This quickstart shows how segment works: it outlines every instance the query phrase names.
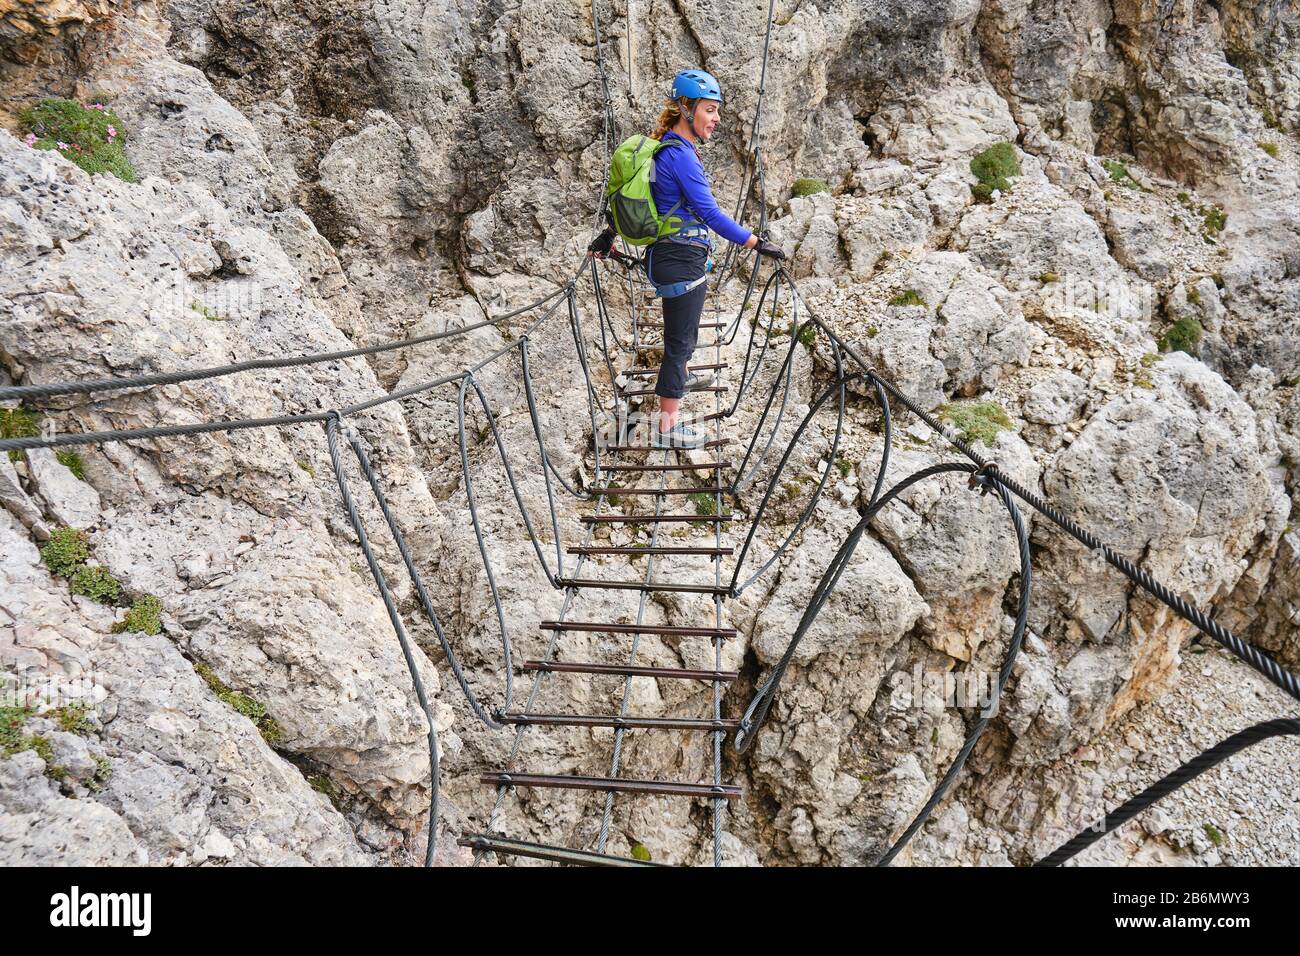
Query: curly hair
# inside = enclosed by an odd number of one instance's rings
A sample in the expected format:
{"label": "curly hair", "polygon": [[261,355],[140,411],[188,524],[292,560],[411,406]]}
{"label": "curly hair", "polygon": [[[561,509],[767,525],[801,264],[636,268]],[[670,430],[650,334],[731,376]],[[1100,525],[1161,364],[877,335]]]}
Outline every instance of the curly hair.
{"label": "curly hair", "polygon": [[656,121],[653,130],[649,135],[651,139],[659,140],[683,118],[684,111],[693,112],[699,100],[683,97],[676,100],[670,99],[666,101],[664,107]]}

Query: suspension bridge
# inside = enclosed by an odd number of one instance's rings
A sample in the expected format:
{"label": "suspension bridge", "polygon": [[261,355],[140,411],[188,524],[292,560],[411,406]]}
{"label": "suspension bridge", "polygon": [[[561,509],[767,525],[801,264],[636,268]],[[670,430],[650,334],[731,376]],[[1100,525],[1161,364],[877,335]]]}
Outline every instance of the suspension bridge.
{"label": "suspension bridge", "polygon": [[[833,326],[815,314],[784,267],[767,270],[735,246],[727,249],[711,288],[714,313],[690,369],[706,377],[693,391],[712,400],[712,410],[693,419],[713,430],[702,461],[651,445],[649,417],[628,413],[650,395],[661,328],[647,308],[652,291],[626,250],[602,262],[586,257],[557,289],[529,304],[457,329],[328,353],[259,358],[217,367],[48,384],[29,382],[0,388],[0,400],[37,403],[57,397],[138,389],[364,357],[421,346],[521,318],[530,322],[524,332],[472,366],[343,408],[276,416],[0,440],[0,451],[175,437],[310,423],[321,424],[343,505],[390,620],[427,723],[431,792],[425,864],[434,862],[439,816],[440,769],[437,733],[405,619],[379,561],[348,479],[345,456],[350,451],[411,581],[418,604],[475,719],[496,732],[513,735],[505,762],[482,772],[478,782],[495,793],[482,827],[458,837],[477,860],[522,858],[573,865],[646,866],[652,862],[607,852],[616,801],[650,797],[689,800],[707,807],[713,865],[722,865],[727,806],[744,792],[724,778],[724,746],[745,752],[763,725],[797,649],[839,581],[874,517],[912,485],[953,476],[965,479],[966,493],[994,494],[1007,513],[1008,540],[1018,549],[1017,614],[996,681],[996,700],[1006,687],[1025,635],[1033,571],[1023,507],[1030,507],[1280,688],[1293,702],[1300,701],[1300,679],[1257,648],[1228,631],[987,459],[876,371]],[[458,446],[466,503],[496,614],[502,652],[500,701],[487,705],[474,691],[384,492],[356,420],[368,410],[442,389],[455,390]],[[740,674],[724,668],[724,645],[739,638],[724,607],[769,572],[802,534],[827,487],[843,435],[851,385],[878,405],[884,439],[872,491],[857,523],[828,563],[783,654],[742,710],[725,696]],[[516,661],[475,490],[466,423],[471,414],[485,418],[496,455],[540,568],[563,598],[559,615],[535,623],[549,641],[539,658]],[[586,394],[593,479],[583,487],[554,465],[538,407],[530,354],[533,336],[565,320]],[[1039,862],[1061,864],[1193,777],[1260,740],[1300,733],[1300,720],[1285,716],[1244,729],[1172,771]],[[546,845],[502,832],[502,810],[525,789],[571,790],[577,800],[594,795],[599,824],[584,846]],[[523,388],[544,482],[548,514],[540,520],[528,510],[484,380],[515,373]],[[606,773],[582,777],[519,764],[524,735],[576,727],[611,731]],[[624,772],[632,734],[675,734],[700,741],[709,779],[644,779]],[[784,535],[770,518],[774,497],[792,460],[822,414],[834,416],[833,436],[815,487]],[[900,409],[924,422],[949,443],[957,459],[926,467],[885,488],[895,412]],[[755,200],[761,233],[768,215],[760,130],[773,13],[770,6],[757,101],[734,218],[741,222]],[[539,707],[548,680],[613,680],[619,705],[614,713],[561,713]],[[704,712],[650,716],[633,712],[633,681],[685,682],[708,689]],[[815,397],[787,440],[796,347],[808,332],[823,342],[831,372],[816,377]],[[985,711],[970,723],[965,741],[924,806],[877,863],[892,863],[950,790],[993,715]],[[713,649],[711,666],[669,667],[649,664],[643,651],[648,638],[669,642],[703,638]],[[688,599],[697,616],[687,625],[648,622],[648,601],[658,593]],[[592,6],[607,155],[616,130],[597,10]],[[584,617],[587,596],[631,593],[633,609],[620,620]],[[575,658],[565,651],[580,635],[596,635],[618,650],[606,659]],[[726,433],[740,408],[762,407],[748,442]],[[579,515],[577,528],[562,534],[557,498],[592,509]],[[764,488],[757,506],[741,516],[730,511],[736,494],[751,486]],[[673,528],[706,526],[708,543],[674,544]],[[604,544],[599,531],[613,526],[637,530],[630,545]],[[762,564],[752,558],[759,530],[780,538]],[[605,289],[610,280],[620,285],[628,315],[613,315]],[[723,316],[721,293],[739,281],[745,285],[735,310]],[[584,329],[581,289],[595,311],[596,330]],[[733,366],[722,350],[743,343],[743,360]],[[515,671],[531,681],[521,700],[515,689]],[[594,374],[589,348],[596,349],[604,376]],[[548,523],[553,555],[543,542],[542,521]],[[689,512],[682,501],[710,502]],[[624,424],[610,436],[609,420]]]}

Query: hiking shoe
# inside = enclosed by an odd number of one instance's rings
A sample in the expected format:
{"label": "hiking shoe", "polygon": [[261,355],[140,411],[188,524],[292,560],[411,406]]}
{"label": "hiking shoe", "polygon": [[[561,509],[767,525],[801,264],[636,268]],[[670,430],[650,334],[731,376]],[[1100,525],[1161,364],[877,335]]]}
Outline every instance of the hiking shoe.
{"label": "hiking shoe", "polygon": [[709,441],[706,436],[685,425],[679,423],[670,431],[664,432],[654,428],[652,443],[655,448],[670,449],[696,449],[701,447]]}
{"label": "hiking shoe", "polygon": [[685,381],[684,390],[690,391],[696,388],[713,385],[717,379],[716,372],[711,374],[691,373]]}

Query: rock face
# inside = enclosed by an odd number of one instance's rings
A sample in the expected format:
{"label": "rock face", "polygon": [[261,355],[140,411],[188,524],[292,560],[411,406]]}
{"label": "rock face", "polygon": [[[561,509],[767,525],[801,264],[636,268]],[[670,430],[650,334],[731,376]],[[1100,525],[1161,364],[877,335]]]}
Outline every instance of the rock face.
{"label": "rock face", "polygon": [[[843,359],[822,334],[796,335],[810,310],[922,407],[1175,591],[1286,661],[1299,662],[1300,550],[1292,527],[1300,446],[1300,148],[1300,16],[1291,2],[874,2],[798,4],[774,26],[762,116],[764,181],[747,199],[747,224],[764,204],[801,296],[783,292],[754,385],[726,426],[735,438],[774,433],[773,454],[750,460],[735,510],[748,520],[773,490],[739,581],[771,562],[721,613],[741,633],[717,661],[707,640],[639,642],[642,663],[742,671],[723,708],[732,717],[782,654],[827,563],[874,495],[884,446],[871,386],[851,382],[836,449],[836,398],[821,406],[780,476],[774,465]],[[698,63],[724,79],[726,122],[704,154],[723,208],[736,197],[755,108],[766,6],[733,2],[642,10],[551,0],[508,9],[476,0],[436,5],[178,0],[168,4],[0,2],[0,381],[22,383],[137,374],[320,351],[463,328],[543,297],[575,273],[593,221],[609,143],[650,123],[673,71]],[[76,461],[39,449],[0,463],[0,681],[22,694],[23,747],[0,759],[0,861],[28,863],[391,863],[422,847],[429,789],[425,716],[340,499],[320,427],[309,425],[81,447]],[[573,335],[581,334],[599,400],[620,366],[604,367],[589,282],[581,280],[577,316],[528,314],[414,348],[319,365],[36,403],[41,428],[65,432],[318,412],[440,379],[502,353],[472,376],[353,418],[472,689],[485,707],[521,706],[531,687],[503,662],[543,656],[551,636],[535,626],[569,606],[552,582],[581,510],[562,489],[551,525],[547,486],[592,480],[591,417]],[[870,863],[911,820],[959,748],[1005,656],[1021,583],[1014,528],[1001,502],[948,475],[913,485],[879,513],[799,651],[751,751],[725,768],[748,795],[725,816],[724,863]],[[956,787],[904,858],[929,863],[1027,863],[1157,766],[1114,735],[1160,739],[1158,700],[1181,712],[1192,628],[1026,507],[1035,565],[1028,635],[992,724]],[[497,799],[476,777],[507,762],[549,773],[609,773],[612,735],[605,729],[515,735],[479,723],[457,686],[364,481],[345,451],[345,471],[417,652],[444,754],[445,828],[502,830],[539,841],[594,846],[602,807],[556,790]],[[141,182],[127,184],[21,142],[20,108],[50,94],[112,103]],[[708,864],[711,821],[681,801],[619,799],[610,817],[608,852],[649,849],[660,862]],[[713,758],[697,737],[629,735],[622,766],[643,777],[707,779]],[[580,618],[688,625],[712,618],[713,603],[660,594],[646,604],[599,591],[581,598]],[[953,456],[942,436],[895,403],[884,487]],[[66,527],[84,533],[85,565],[117,581],[118,602],[104,605],[38,553]],[[550,712],[617,713],[622,681],[565,677],[538,685]],[[1174,817],[1115,840],[1106,862],[1174,860],[1196,837]],[[647,680],[632,684],[631,713],[711,714],[710,690]],[[1300,841],[1241,826],[1222,857],[1194,847],[1196,858],[1300,862]],[[971,160],[998,142],[1012,143],[1018,172],[978,196]],[[153,635],[129,628],[126,607],[152,594],[163,611]],[[566,635],[566,658],[624,654],[603,636]],[[787,354],[791,395],[775,419],[759,414]],[[783,548],[822,473],[831,477],[806,527]],[[612,315],[625,322],[627,292],[607,282]],[[531,423],[535,410],[555,473],[548,479]],[[610,81],[612,128],[604,126],[599,58]],[[748,322],[723,359],[744,366]],[[796,179],[824,179],[828,190],[791,197]],[[711,565],[689,557],[673,575],[711,575]],[[599,538],[615,546],[645,543],[618,527]],[[620,579],[627,564],[602,557],[589,566]],[[722,293],[722,316],[740,305],[735,282]],[[492,580],[471,522],[472,492]]]}

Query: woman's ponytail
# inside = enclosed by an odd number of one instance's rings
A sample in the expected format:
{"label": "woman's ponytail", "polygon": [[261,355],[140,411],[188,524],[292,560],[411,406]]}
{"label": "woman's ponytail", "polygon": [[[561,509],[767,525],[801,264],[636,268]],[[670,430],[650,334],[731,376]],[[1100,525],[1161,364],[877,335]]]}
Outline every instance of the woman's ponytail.
{"label": "woman's ponytail", "polygon": [[664,134],[675,126],[683,118],[683,109],[692,110],[696,102],[683,97],[679,100],[668,100],[659,116],[649,137],[656,140],[661,140]]}

